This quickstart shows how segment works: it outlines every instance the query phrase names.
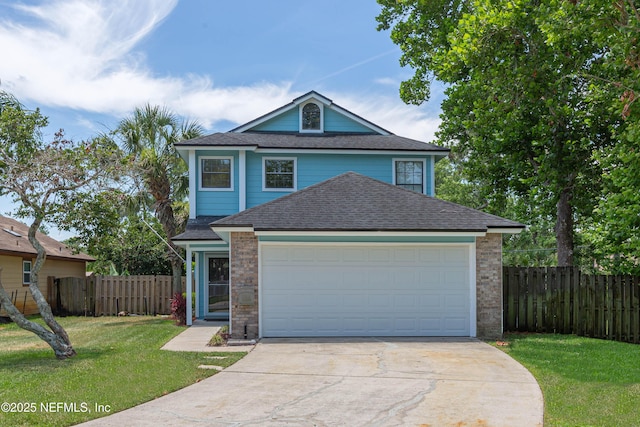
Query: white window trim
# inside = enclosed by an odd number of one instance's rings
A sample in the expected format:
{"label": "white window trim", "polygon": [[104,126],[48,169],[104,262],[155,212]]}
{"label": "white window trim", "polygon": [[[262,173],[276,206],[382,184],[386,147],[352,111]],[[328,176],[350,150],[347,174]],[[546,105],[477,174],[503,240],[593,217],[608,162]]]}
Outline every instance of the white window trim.
{"label": "white window trim", "polygon": [[[234,191],[234,156],[201,156],[198,160],[198,191]],[[230,187],[226,188],[213,188],[203,187],[203,160],[207,160],[210,159],[217,159],[230,160]]]}
{"label": "white window trim", "polygon": [[[299,105],[299,133],[324,133],[324,111],[323,104],[311,100]],[[309,104],[315,104],[320,110],[320,129],[303,129],[302,125],[303,121],[303,108]]]}
{"label": "white window trim", "polygon": [[423,188],[422,190],[422,194],[426,194],[427,188],[427,176],[426,159],[422,158],[392,158],[392,182],[394,186],[397,185],[396,180],[396,162],[401,161],[421,162],[423,164],[422,177],[422,184]]}
{"label": "white window trim", "polygon": [[[23,275],[23,285],[30,285],[31,283],[31,277],[32,265],[32,261],[28,260],[23,260],[22,277]],[[29,282],[25,282],[24,279],[25,273],[27,273],[29,274]],[[28,272],[25,270],[25,266],[28,262],[29,266],[29,270]]]}
{"label": "white window trim", "polygon": [[[262,162],[262,192],[292,192],[297,191],[297,157],[263,157]],[[266,188],[266,160],[284,160],[293,161],[293,188]]]}

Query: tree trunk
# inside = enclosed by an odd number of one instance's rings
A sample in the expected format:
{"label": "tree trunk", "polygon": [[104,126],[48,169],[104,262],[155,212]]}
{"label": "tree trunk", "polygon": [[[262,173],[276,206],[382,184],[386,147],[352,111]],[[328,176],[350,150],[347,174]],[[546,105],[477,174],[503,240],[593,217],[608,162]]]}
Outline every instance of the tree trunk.
{"label": "tree trunk", "polygon": [[[177,292],[182,293],[182,275],[183,261],[176,256],[171,258],[172,272],[172,283],[173,295]],[[191,301],[188,295],[187,297],[187,301]]]}
{"label": "tree trunk", "polygon": [[[171,205],[171,201],[168,198],[161,201],[157,201],[155,207],[156,216],[161,224],[165,233],[169,245],[168,252],[168,257],[172,267],[172,283],[173,293],[182,292],[181,278],[182,276],[182,267],[184,262],[179,255],[180,250],[171,240],[176,234],[176,222],[173,209]],[[190,300],[188,296],[186,300]]]}
{"label": "tree trunk", "polygon": [[574,246],[573,223],[573,209],[571,203],[572,195],[571,189],[566,188],[561,191],[557,204],[557,214],[556,223],[554,229],[556,237],[558,264],[559,267],[569,266],[573,266],[574,259],[573,254]]}
{"label": "tree trunk", "polygon": [[[9,296],[6,292],[3,286],[0,277],[0,301],[12,320],[20,327],[35,334],[49,345],[54,351],[56,358],[63,360],[76,355],[76,353],[72,346],[66,333],[54,320],[53,321],[64,334],[60,334],[49,331],[39,324],[28,320],[13,304]],[[30,291],[38,303],[38,300],[30,284]],[[44,301],[49,310],[49,315],[53,318],[50,308]],[[37,294],[43,299],[41,292],[37,289]],[[2,268],[0,268],[0,273],[2,272]],[[45,318],[44,314],[41,317]],[[45,319],[45,322],[50,323]],[[40,303],[38,305],[40,309]]]}

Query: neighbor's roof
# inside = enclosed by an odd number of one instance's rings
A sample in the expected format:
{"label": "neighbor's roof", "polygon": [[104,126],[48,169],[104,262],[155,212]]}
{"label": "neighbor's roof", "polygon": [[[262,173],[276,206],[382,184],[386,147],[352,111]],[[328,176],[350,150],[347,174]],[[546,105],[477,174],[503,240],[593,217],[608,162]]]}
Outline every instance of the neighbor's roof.
{"label": "neighbor's roof", "polygon": [[219,220],[211,225],[214,229],[230,227],[251,227],[256,231],[351,231],[456,232],[486,232],[492,229],[512,229],[515,233],[524,228],[523,224],[411,191],[352,172],[349,172],[231,216]]}
{"label": "neighbor's roof", "polygon": [[[0,216],[0,252],[5,254],[10,253],[17,256],[24,255],[37,255],[36,251],[30,243],[28,239],[28,226],[11,218]],[[47,257],[51,259],[65,259],[79,261],[95,261],[94,257],[81,253],[75,253],[68,247],[64,244],[42,233],[37,232],[36,236],[38,240],[46,250]]]}
{"label": "neighbor's roof", "polygon": [[175,241],[184,241],[207,240],[222,240],[218,235],[211,230],[209,224],[225,217],[226,216],[199,216],[196,218],[189,218],[184,232],[175,236],[170,240]]}
{"label": "neighbor's roof", "polygon": [[196,147],[244,147],[260,149],[299,149],[350,150],[416,151],[430,151],[445,155],[451,150],[432,144],[394,135],[385,135],[346,133],[303,134],[295,132],[291,133],[284,132],[280,133],[247,132],[241,133],[227,132],[229,133],[217,133],[181,142],[175,144],[176,148]]}

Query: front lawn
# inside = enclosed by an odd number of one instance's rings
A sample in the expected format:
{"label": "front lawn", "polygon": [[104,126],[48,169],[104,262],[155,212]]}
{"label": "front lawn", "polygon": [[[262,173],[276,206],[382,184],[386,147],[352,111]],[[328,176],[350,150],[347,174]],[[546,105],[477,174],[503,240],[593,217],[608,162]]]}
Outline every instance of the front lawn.
{"label": "front lawn", "polygon": [[640,426],[640,346],[631,344],[566,335],[537,334],[525,335],[514,334],[505,336],[510,345],[500,348],[522,364],[533,374],[542,389],[545,405],[545,426],[613,426]]}
{"label": "front lawn", "polygon": [[[106,317],[94,318],[70,317],[58,319],[69,334],[78,355],[65,361],[58,361],[49,347],[34,335],[11,324],[0,326],[0,425],[25,426],[41,425],[54,426],[67,426],[123,410],[187,386],[214,374],[214,370],[199,369],[197,365],[212,364],[227,367],[247,353],[197,353],[164,351],[159,348],[185,328],[175,327],[172,321],[156,317]],[[224,356],[227,358],[211,362],[210,356]]]}

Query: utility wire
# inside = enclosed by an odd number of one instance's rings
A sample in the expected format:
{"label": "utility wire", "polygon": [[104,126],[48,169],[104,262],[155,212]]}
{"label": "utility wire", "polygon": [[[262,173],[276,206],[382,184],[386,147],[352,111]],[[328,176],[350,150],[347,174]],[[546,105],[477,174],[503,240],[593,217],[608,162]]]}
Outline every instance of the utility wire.
{"label": "utility wire", "polygon": [[181,259],[184,264],[186,261],[167,241],[144,219],[144,213],[141,219],[146,226],[158,237],[165,243],[165,245]]}

